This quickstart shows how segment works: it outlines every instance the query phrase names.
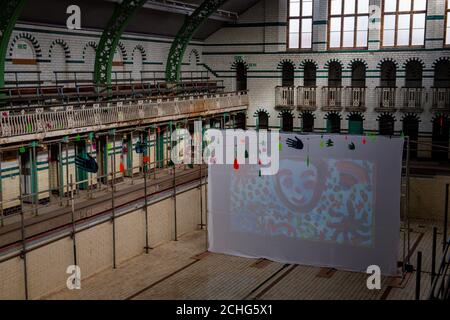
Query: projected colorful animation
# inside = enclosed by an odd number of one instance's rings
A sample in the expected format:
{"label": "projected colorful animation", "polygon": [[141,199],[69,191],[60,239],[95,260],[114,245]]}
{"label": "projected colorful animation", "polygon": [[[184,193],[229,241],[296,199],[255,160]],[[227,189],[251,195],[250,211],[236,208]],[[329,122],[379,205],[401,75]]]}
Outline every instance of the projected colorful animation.
{"label": "projected colorful animation", "polygon": [[231,219],[232,231],[275,236],[282,236],[314,241],[331,241],[335,243],[359,246],[372,246],[374,234],[373,227],[374,223],[373,206],[374,164],[368,161],[358,160],[336,160],[330,159],[307,163],[304,159],[283,159],[280,163],[280,170],[277,176],[272,178],[264,178],[258,177],[257,168],[245,168],[250,171],[245,175],[250,178],[242,179],[243,174],[232,174],[232,185],[240,187],[233,189],[231,196],[233,205]]}

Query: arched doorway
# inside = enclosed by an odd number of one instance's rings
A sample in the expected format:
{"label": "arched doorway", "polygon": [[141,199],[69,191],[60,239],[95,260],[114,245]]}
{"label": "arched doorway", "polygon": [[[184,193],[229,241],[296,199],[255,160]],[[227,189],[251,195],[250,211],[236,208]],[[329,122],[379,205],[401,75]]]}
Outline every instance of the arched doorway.
{"label": "arched doorway", "polygon": [[246,113],[239,113],[234,116],[235,125],[235,129],[239,129],[246,130]]}
{"label": "arched doorway", "polygon": [[[417,143],[419,135],[419,121],[416,116],[408,115],[403,120],[403,133],[404,135],[409,137],[410,141],[410,158],[413,159],[417,158],[418,152],[418,145]],[[406,151],[405,154],[406,156]]]}
{"label": "arched doorway", "polygon": [[326,132],[329,133],[340,133],[341,131],[341,119],[340,115],[335,113],[331,113],[330,115],[329,113],[326,119],[326,126],[327,124]]}
{"label": "arched doorway", "polygon": [[356,135],[361,135],[364,133],[363,122],[363,117],[359,114],[351,114],[348,119],[349,123],[349,134]]}
{"label": "arched doorway", "polygon": [[393,88],[396,87],[396,72],[397,72],[396,68],[396,64],[392,61],[383,61],[381,65],[381,71],[380,86],[383,87]]}
{"label": "arched doorway", "polygon": [[357,61],[352,63],[352,73],[351,86],[355,88],[362,88],[366,87],[366,67],[364,63],[360,61]]}
{"label": "arched doorway", "polygon": [[247,86],[247,66],[242,62],[238,62],[236,65],[236,90],[239,91],[247,91],[248,87]]}
{"label": "arched doorway", "polygon": [[392,115],[386,114],[380,116],[378,120],[379,124],[379,134],[385,136],[393,136],[395,132],[395,121]]}
{"label": "arched doorway", "polygon": [[433,144],[432,151],[432,159],[438,161],[447,161],[449,158],[449,151],[450,129],[450,121],[448,117],[443,115],[439,115],[433,120],[433,124],[432,143]]}
{"label": "arched doorway", "polygon": [[305,132],[313,132],[314,130],[314,115],[310,113],[305,112],[302,116],[302,131]]}
{"label": "arched doorway", "polygon": [[290,62],[288,61],[284,61],[282,67],[282,86],[285,87],[293,87],[294,85],[295,73],[295,69],[294,65]]}
{"label": "arched doorway", "polygon": [[293,115],[289,112],[283,112],[281,115],[281,131],[286,132],[293,132]]}
{"label": "arched doorway", "polygon": [[262,130],[268,130],[269,128],[269,117],[267,113],[263,111],[258,112],[258,116],[257,121],[258,121],[257,125],[257,129]]}
{"label": "arched doorway", "polygon": [[408,88],[422,88],[423,74],[423,68],[422,64],[418,61],[414,60],[408,61],[405,67],[405,87]]}
{"label": "arched doorway", "polygon": [[304,65],[304,86],[307,87],[316,87],[317,80],[317,68],[315,64],[311,62],[306,62]]}

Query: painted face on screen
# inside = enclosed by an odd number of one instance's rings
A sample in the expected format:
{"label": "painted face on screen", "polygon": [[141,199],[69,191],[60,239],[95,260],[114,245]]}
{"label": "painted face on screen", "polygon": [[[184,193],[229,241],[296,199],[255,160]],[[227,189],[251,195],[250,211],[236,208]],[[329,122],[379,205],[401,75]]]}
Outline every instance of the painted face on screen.
{"label": "painted face on screen", "polygon": [[327,168],[320,162],[313,164],[307,165],[305,161],[298,159],[288,159],[282,161],[281,168],[276,178],[276,189],[278,197],[282,200],[285,205],[297,213],[306,213],[315,207],[325,186],[324,171]]}

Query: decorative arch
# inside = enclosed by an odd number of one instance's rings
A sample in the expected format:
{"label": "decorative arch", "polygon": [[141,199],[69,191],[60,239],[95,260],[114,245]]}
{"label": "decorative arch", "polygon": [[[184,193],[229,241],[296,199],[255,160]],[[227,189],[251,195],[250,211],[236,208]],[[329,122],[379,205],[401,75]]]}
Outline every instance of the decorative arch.
{"label": "decorative arch", "polygon": [[433,62],[433,68],[435,69],[437,65],[439,62],[448,61],[450,62],[450,57],[441,57],[439,58]]}
{"label": "decorative arch", "polygon": [[67,60],[71,58],[71,54],[70,49],[67,43],[62,39],[57,39],[53,41],[50,46],[49,51],[48,57],[51,58],[53,49],[56,45],[60,45],[63,49],[65,54],[66,61]]}
{"label": "decorative arch", "polygon": [[392,113],[387,112],[383,112],[382,114],[381,112],[377,118],[378,123],[380,121],[381,121],[386,118],[390,118],[394,121],[397,121],[395,115]]}
{"label": "decorative arch", "polygon": [[305,115],[311,116],[315,119],[317,119],[316,115],[314,115],[316,114],[310,111],[304,111],[300,113],[298,118],[302,119]]}
{"label": "decorative arch", "polygon": [[270,119],[270,113],[265,109],[261,108],[257,110],[254,113],[253,117],[257,118],[258,117],[260,113],[265,113]]}
{"label": "decorative arch", "polygon": [[435,123],[434,122],[442,118],[448,120],[446,121],[450,121],[450,116],[448,114],[442,113],[435,113],[433,116],[433,117],[431,121],[431,122]]}
{"label": "decorative arch", "polygon": [[197,49],[192,49],[190,53],[189,54],[189,64],[193,63],[192,62],[192,57],[195,56],[195,64],[200,64],[201,60],[200,62],[200,55]]}
{"label": "decorative arch", "polygon": [[404,114],[401,120],[401,121],[410,120],[414,120],[420,122],[421,122],[421,120],[419,116],[417,114],[413,113],[408,113]]}
{"label": "decorative arch", "polygon": [[377,68],[381,70],[382,64],[385,62],[390,62],[394,63],[397,69],[399,68],[399,64],[398,63],[395,59],[389,58],[385,58],[381,60],[380,60],[378,64],[377,63]]}
{"label": "decorative arch", "polygon": [[340,112],[332,111],[330,112],[329,112],[325,115],[324,119],[327,120],[331,117],[334,116],[340,117],[338,118],[341,120],[343,120],[342,115]]}
{"label": "decorative arch", "polygon": [[128,59],[127,51],[125,45],[121,42],[119,42],[117,46],[121,53],[123,62],[127,61]]}
{"label": "decorative arch", "polygon": [[234,70],[238,69],[237,68],[237,65],[241,63],[245,66],[248,71],[249,67],[249,66],[247,62],[242,59],[236,59],[231,65],[231,69]]}
{"label": "decorative arch", "polygon": [[9,52],[9,56],[12,57],[14,49],[16,44],[18,40],[24,39],[30,42],[34,49],[35,54],[37,59],[42,58],[42,51],[40,45],[38,41],[32,34],[28,33],[20,33],[13,38],[10,45]]}
{"label": "decorative arch", "polygon": [[325,68],[327,68],[328,69],[331,63],[338,63],[341,67],[342,68],[343,68],[343,64],[341,60],[333,58],[333,59],[328,60],[325,64]]}
{"label": "decorative arch", "polygon": [[279,112],[278,117],[278,118],[282,118],[285,114],[289,114],[290,115],[294,118],[294,113],[290,110],[283,110]]}
{"label": "decorative arch", "polygon": [[86,52],[88,48],[94,48],[92,49],[97,50],[97,43],[93,41],[91,41],[87,43],[84,47],[82,53],[82,59],[85,60]]}
{"label": "decorative arch", "polygon": [[294,62],[292,60],[288,59],[284,59],[282,60],[278,63],[277,68],[278,70],[282,70],[284,65],[284,64],[288,63],[292,65],[295,70],[296,66]]}
{"label": "decorative arch", "polygon": [[355,117],[360,117],[362,121],[365,121],[366,120],[363,113],[359,112],[351,112],[347,115],[346,120],[350,120]]}
{"label": "decorative arch", "polygon": [[421,64],[423,70],[426,66],[422,59],[416,58],[410,58],[408,59],[404,62],[403,67],[405,69],[408,63],[413,62],[417,62]]}
{"label": "decorative arch", "polygon": [[354,58],[356,59],[353,59],[349,62],[348,67],[349,68],[351,69],[354,64],[356,63],[360,63],[364,64],[366,69],[368,69],[368,65],[366,61],[362,59],[358,58]]}
{"label": "decorative arch", "polygon": [[142,45],[138,45],[133,49],[132,54],[132,60],[134,61],[135,52],[138,51],[140,52],[142,56],[142,60],[145,61],[147,61],[147,55],[145,50],[143,46]]}
{"label": "decorative arch", "polygon": [[300,66],[301,69],[304,69],[304,67],[307,63],[311,63],[315,65],[315,66],[317,70],[319,66],[318,66],[317,62],[311,59],[304,59],[306,60],[302,60],[299,66]]}

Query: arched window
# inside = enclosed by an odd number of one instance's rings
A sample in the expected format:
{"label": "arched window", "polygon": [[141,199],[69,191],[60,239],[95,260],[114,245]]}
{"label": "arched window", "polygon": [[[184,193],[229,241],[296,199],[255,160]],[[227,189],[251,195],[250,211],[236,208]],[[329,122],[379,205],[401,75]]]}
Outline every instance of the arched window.
{"label": "arched window", "polygon": [[381,65],[381,77],[380,86],[383,87],[389,87],[391,88],[396,87],[396,66],[394,62],[390,61],[384,61]]}
{"label": "arched window", "polygon": [[264,130],[268,130],[269,128],[269,118],[267,113],[262,111],[258,113],[258,118],[257,129]]}
{"label": "arched window", "polygon": [[434,87],[439,88],[450,88],[450,60],[440,60],[435,64],[434,75]]}
{"label": "arched window", "polygon": [[395,125],[395,121],[393,117],[393,116],[386,114],[382,115],[379,119],[379,134],[381,135],[388,136],[392,136],[394,135]]}
{"label": "arched window", "polygon": [[363,124],[363,119],[361,115],[357,114],[353,114],[348,118],[349,124],[349,134],[360,135],[361,135],[364,133]]}
{"label": "arched window", "polygon": [[[415,159],[413,158],[417,158],[418,152],[417,147],[417,143],[419,135],[419,121],[416,117],[412,116],[406,116],[403,121],[403,131],[404,135],[409,137],[410,141],[410,158]],[[406,151],[405,154],[406,156]]]}
{"label": "arched window", "polygon": [[306,62],[304,65],[304,86],[307,87],[315,87],[316,85],[317,72],[317,68],[315,64],[311,62]]}
{"label": "arched window", "polygon": [[432,145],[433,143],[432,152],[432,156],[433,160],[440,161],[447,161],[449,158],[449,151],[450,129],[450,121],[448,117],[442,115],[437,117],[433,120],[433,124]]}
{"label": "arched window", "polygon": [[410,88],[422,88],[423,70],[422,64],[418,61],[414,60],[407,62],[405,69],[405,74],[406,72],[405,79],[405,87]]}
{"label": "arched window", "polygon": [[293,116],[292,114],[288,112],[284,112],[283,114],[282,112],[282,117],[281,130],[284,132],[292,132],[293,130]]}
{"label": "arched window", "polygon": [[328,86],[331,87],[341,87],[342,85],[342,68],[341,64],[335,61],[329,63],[328,78]]}
{"label": "arched window", "polygon": [[330,114],[329,114],[327,118],[327,133],[340,133],[341,131],[341,119],[339,115],[334,113]]}
{"label": "arched window", "polygon": [[366,87],[366,67],[364,63],[359,61],[357,61],[352,64],[352,87],[362,88]]}
{"label": "arched window", "polygon": [[282,86],[285,87],[293,87],[294,85],[295,70],[294,66],[291,62],[287,62],[287,61],[283,63],[282,68]]}
{"label": "arched window", "polygon": [[314,118],[313,114],[309,113],[304,113],[302,116],[302,131],[305,132],[313,132],[314,128]]}
{"label": "arched window", "polygon": [[238,62],[236,65],[236,90],[239,91],[246,91],[247,89],[247,69],[246,65],[242,62]]}

